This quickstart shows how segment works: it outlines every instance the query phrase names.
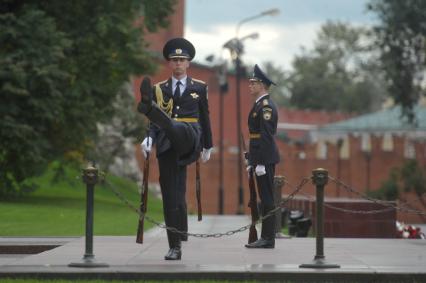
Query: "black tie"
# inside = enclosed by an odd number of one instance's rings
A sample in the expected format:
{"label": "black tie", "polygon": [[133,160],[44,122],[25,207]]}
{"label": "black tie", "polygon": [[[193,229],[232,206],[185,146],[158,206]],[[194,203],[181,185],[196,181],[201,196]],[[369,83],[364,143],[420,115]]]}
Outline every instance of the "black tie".
{"label": "black tie", "polygon": [[179,80],[178,82],[177,80],[176,87],[174,94],[174,98],[176,99],[179,99],[181,95],[180,86],[182,84]]}

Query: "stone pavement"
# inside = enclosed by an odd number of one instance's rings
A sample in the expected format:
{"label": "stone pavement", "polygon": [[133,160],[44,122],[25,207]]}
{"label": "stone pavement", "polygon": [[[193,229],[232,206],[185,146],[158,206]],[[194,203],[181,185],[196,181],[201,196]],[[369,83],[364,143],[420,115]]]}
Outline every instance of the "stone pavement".
{"label": "stone pavement", "polygon": [[[298,238],[276,239],[276,249],[260,250],[248,249],[244,247],[248,237],[248,231],[224,237],[203,239],[190,237],[188,242],[183,242],[183,256],[181,261],[165,261],[163,258],[168,249],[165,231],[161,229],[153,229],[145,233],[144,245],[135,244],[135,236],[95,236],[94,241],[94,252],[97,262],[107,263],[110,267],[86,268],[68,267],[71,262],[81,262],[85,249],[85,238],[10,238],[0,237],[0,247],[21,245],[26,246],[51,246],[52,249],[36,254],[0,254],[0,278],[11,277],[65,278],[130,279],[165,279],[169,280],[180,279],[206,279],[278,281],[290,280],[299,282],[426,282],[426,240],[387,239],[325,238],[324,243],[324,254],[327,262],[340,265],[340,268],[323,269],[299,268],[300,264],[311,263],[316,252],[315,238]],[[190,233],[211,233],[224,232],[241,227],[249,223],[248,216],[213,216],[203,216],[203,222],[197,222],[195,217],[190,217]]]}

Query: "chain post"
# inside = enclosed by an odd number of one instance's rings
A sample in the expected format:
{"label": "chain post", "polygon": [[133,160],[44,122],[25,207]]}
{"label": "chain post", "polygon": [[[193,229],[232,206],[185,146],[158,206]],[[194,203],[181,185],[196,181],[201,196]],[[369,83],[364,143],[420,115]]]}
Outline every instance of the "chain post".
{"label": "chain post", "polygon": [[85,253],[83,257],[81,262],[70,263],[68,266],[73,267],[108,267],[109,265],[105,263],[101,263],[96,261],[93,252],[93,232],[94,198],[94,188],[98,180],[98,169],[93,166],[95,165],[89,165],[87,168],[83,169],[83,173],[82,177],[83,181],[86,185],[86,223],[85,246]]}
{"label": "chain post", "polygon": [[290,236],[286,235],[285,235],[281,232],[282,230],[282,212],[281,208],[282,198],[282,189],[285,183],[285,177],[283,176],[274,176],[274,203],[276,208],[280,207],[275,213],[275,238],[290,238]]}
{"label": "chain post", "polygon": [[317,168],[312,171],[312,181],[316,188],[316,254],[312,262],[307,264],[302,264],[298,266],[301,268],[319,268],[323,269],[328,268],[340,268],[340,266],[336,264],[327,263],[325,259],[324,250],[324,232],[323,228],[324,224],[323,217],[324,219],[324,188],[328,181],[328,170],[321,168]]}

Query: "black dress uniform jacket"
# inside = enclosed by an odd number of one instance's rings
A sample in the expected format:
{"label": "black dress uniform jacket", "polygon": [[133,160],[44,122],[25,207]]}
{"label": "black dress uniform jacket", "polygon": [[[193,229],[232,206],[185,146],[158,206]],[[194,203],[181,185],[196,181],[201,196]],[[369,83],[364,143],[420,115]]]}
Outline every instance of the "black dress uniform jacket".
{"label": "black dress uniform jacket", "polygon": [[[163,102],[166,104],[173,99],[173,107],[169,115],[175,120],[189,123],[195,131],[197,135],[196,143],[192,152],[180,158],[179,165],[187,165],[198,159],[202,147],[207,149],[212,147],[212,136],[209,116],[208,101],[207,85],[202,81],[191,78],[188,75],[186,83],[186,88],[180,97],[174,97],[172,90],[172,79],[170,78],[155,85],[153,89],[153,100],[158,103],[156,95],[156,87],[161,88]],[[165,132],[151,122],[148,134],[156,145],[157,157],[171,148],[170,140],[166,137]]]}
{"label": "black dress uniform jacket", "polygon": [[264,95],[259,101],[255,103],[249,114],[248,120],[248,124],[250,136],[249,153],[249,164],[253,166],[274,164],[278,163],[280,159],[278,150],[274,140],[274,136],[276,133],[278,118],[277,109],[269,95]]}

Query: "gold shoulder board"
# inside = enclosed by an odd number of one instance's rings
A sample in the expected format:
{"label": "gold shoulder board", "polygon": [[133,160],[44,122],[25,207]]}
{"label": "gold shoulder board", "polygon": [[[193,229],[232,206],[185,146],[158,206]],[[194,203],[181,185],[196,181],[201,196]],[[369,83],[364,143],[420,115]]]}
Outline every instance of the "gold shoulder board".
{"label": "gold shoulder board", "polygon": [[197,79],[192,78],[193,81],[198,82],[204,84],[206,84],[204,81]]}

